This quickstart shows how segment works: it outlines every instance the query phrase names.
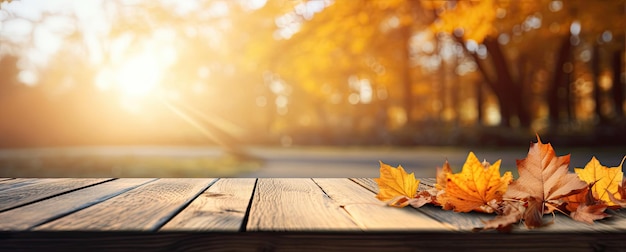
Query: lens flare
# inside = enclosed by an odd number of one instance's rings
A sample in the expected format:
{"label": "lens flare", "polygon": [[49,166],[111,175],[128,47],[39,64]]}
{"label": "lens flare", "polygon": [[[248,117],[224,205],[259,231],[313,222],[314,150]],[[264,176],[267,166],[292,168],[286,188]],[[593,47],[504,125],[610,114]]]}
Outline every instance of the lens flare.
{"label": "lens flare", "polygon": [[145,96],[155,90],[162,77],[161,74],[162,70],[156,59],[147,54],[141,54],[130,58],[120,67],[114,77],[115,79],[116,88],[123,94],[129,96]]}

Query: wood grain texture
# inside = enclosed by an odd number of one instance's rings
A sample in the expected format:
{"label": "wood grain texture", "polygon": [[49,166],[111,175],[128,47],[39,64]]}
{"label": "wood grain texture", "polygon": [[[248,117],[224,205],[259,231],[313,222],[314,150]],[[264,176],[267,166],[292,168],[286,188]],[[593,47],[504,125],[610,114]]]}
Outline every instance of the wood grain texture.
{"label": "wood grain texture", "polygon": [[350,178],[350,180],[375,194],[379,193],[378,192],[378,186],[376,182],[371,178]]}
{"label": "wood grain texture", "polygon": [[8,211],[0,213],[0,230],[26,230],[36,226],[99,203],[136,187],[147,182],[155,179],[119,179],[107,182],[48,199],[31,204]]}
{"label": "wood grain texture", "polygon": [[209,230],[214,231],[228,231],[235,232],[240,230],[249,204],[251,199],[256,179],[220,179],[198,197],[186,208],[159,230],[165,231],[184,230],[205,231]]}
{"label": "wood grain texture", "polygon": [[[412,208],[397,209],[388,207],[374,198],[379,186],[370,178],[338,179],[259,179],[255,189],[255,179],[221,179],[214,183],[215,179],[161,179],[151,182],[147,179],[23,179],[19,178],[0,182],[11,185],[0,191],[0,206],[9,206],[8,210],[0,211],[0,230],[28,230],[35,225],[34,230],[79,230],[160,231],[168,232],[172,230],[201,232],[209,230],[213,232],[248,231],[283,231],[288,230],[321,232],[328,231],[364,230],[370,232],[408,230],[412,232],[448,232],[445,226],[450,225],[461,231],[468,231],[483,225],[483,221],[491,220],[495,215],[475,213],[458,213],[443,210],[438,206],[426,205],[416,210]],[[626,233],[626,210],[610,210],[611,217],[596,222],[592,225],[577,222],[562,214],[544,216],[544,223],[552,223],[538,229],[528,230],[522,225],[515,225],[513,232],[533,234],[584,233]],[[420,189],[426,189],[434,183],[434,178],[421,179]],[[447,225],[432,228],[433,223],[427,217]],[[251,213],[246,217],[247,206]],[[254,195],[249,207],[250,195]],[[243,224],[246,230],[240,230]],[[494,231],[480,233],[496,233]]]}
{"label": "wood grain texture", "polygon": [[0,178],[0,182],[5,182],[3,181],[12,180],[16,178]]}
{"label": "wood grain texture", "polygon": [[610,210],[606,212],[613,215],[602,220],[595,221],[594,224],[589,224],[576,221],[569,217],[561,213],[555,213],[555,215],[548,214],[543,216],[543,221],[546,225],[536,229],[528,229],[522,224],[515,226],[513,232],[520,232],[547,233],[555,232],[557,233],[564,232],[597,232],[604,233],[608,232],[617,233],[615,232],[622,233],[626,231],[626,215],[620,210],[612,211]]}
{"label": "wood grain texture", "polygon": [[0,233],[0,251],[161,251],[322,251],[326,252],[341,251],[392,251],[396,252],[423,251],[484,251],[488,252],[499,251],[546,251],[555,252],[559,251],[576,252],[599,251],[624,251],[626,240],[624,234],[582,233],[565,233],[543,234],[519,233],[508,234],[490,233],[467,233],[451,232],[447,233],[431,232],[254,232],[234,233],[212,232],[21,232],[17,233]]}
{"label": "wood grain texture", "polygon": [[29,184],[0,191],[0,212],[16,207],[27,204],[56,195],[64,193],[80,188],[106,181],[111,179],[78,179],[56,178],[54,179],[38,179],[31,183],[28,181]]}
{"label": "wood grain texture", "polygon": [[35,228],[35,230],[131,230],[155,231],[169,220],[211,184],[216,179],[172,179],[168,178],[158,180],[138,187],[123,194],[93,206]]}
{"label": "wood grain texture", "polygon": [[392,231],[407,230],[455,230],[453,226],[444,224],[429,217],[411,207],[403,208],[386,207],[385,203],[375,198],[375,194],[369,191],[348,179],[340,178],[315,178],[314,181],[336,202],[340,204],[350,215],[357,224],[364,230]]}
{"label": "wood grain texture", "polygon": [[251,231],[269,230],[274,231],[297,230],[314,230],[318,231],[331,230],[359,230],[359,227],[353,222],[345,211],[335,202],[330,198],[310,179],[299,178],[295,179],[280,179],[260,178],[257,182],[257,187],[254,194],[246,230]]}
{"label": "wood grain texture", "polygon": [[60,179],[46,178],[48,179],[26,178],[15,178],[17,179],[13,179],[0,182],[0,192],[7,190],[29,185],[36,184],[43,184],[48,182],[57,181]]}

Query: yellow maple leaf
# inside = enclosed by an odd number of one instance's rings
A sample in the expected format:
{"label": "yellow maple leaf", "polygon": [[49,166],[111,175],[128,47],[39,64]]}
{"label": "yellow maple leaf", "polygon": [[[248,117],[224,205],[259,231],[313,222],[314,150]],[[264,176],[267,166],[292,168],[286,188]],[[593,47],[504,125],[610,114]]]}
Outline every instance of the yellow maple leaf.
{"label": "yellow maple leaf", "polygon": [[415,197],[419,186],[419,180],[415,179],[414,173],[409,174],[399,165],[397,169],[380,161],[380,178],[375,178],[374,181],[379,185],[379,192],[376,196],[377,199],[387,202],[390,206],[399,207],[404,207],[410,204],[408,200]]}
{"label": "yellow maple leaf", "polygon": [[609,192],[617,199],[621,199],[621,196],[618,191],[618,187],[622,184],[623,174],[621,166],[609,168],[600,164],[600,163],[594,156],[587,164],[584,168],[576,168],[574,169],[579,178],[589,184],[596,182],[591,189],[595,199],[604,201],[609,206],[613,206],[617,205],[610,199]]}
{"label": "yellow maple leaf", "polygon": [[501,161],[499,160],[491,166],[488,162],[481,163],[472,151],[470,152],[464,165],[461,172],[456,174],[446,173],[446,183],[444,188],[445,192],[437,196],[437,201],[446,203],[457,212],[465,212],[474,211],[490,213],[494,211],[495,205],[502,200],[502,195],[506,192],[508,185],[512,180],[512,173],[506,172],[502,177],[499,170]]}

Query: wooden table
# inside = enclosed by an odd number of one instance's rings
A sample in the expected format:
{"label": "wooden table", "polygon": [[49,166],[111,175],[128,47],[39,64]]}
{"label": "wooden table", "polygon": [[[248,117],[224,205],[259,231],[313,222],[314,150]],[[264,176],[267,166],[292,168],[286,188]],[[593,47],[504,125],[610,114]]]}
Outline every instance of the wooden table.
{"label": "wooden table", "polygon": [[[578,251],[626,250],[626,211],[613,211],[611,217],[591,225],[575,222],[559,213],[554,218],[554,223],[540,229],[528,230],[521,225],[508,234],[493,231],[473,232],[474,228],[483,226],[482,220],[492,219],[493,215],[444,211],[434,206],[425,206],[419,209],[409,207],[401,209],[387,207],[374,197],[378,189],[372,179],[324,178],[261,178],[257,179],[239,178],[160,178],[105,178],[83,179],[59,178],[0,178],[0,251],[57,249],[62,250],[110,249],[121,250],[170,250],[175,248],[213,250],[259,250],[266,251],[295,250],[329,251],[350,249],[365,251],[393,250],[400,251],[429,250],[446,248],[460,250],[499,250],[507,247],[516,250],[535,250],[548,247],[553,250]],[[423,178],[421,186],[428,187],[435,183],[433,179]],[[554,217],[545,216],[547,223]]]}

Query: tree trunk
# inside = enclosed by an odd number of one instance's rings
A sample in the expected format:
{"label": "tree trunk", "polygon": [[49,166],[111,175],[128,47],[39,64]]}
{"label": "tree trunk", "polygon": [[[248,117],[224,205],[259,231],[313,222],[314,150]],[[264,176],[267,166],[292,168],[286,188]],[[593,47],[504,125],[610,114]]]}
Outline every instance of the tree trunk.
{"label": "tree trunk", "polygon": [[612,88],[613,98],[612,96],[615,106],[615,111],[618,118],[624,117],[624,84],[622,81],[622,77],[623,63],[622,59],[623,51],[619,50],[613,53],[612,63],[613,79],[612,77],[613,83]]}
{"label": "tree trunk", "polygon": [[[439,96],[438,94],[440,105],[437,110],[437,117],[438,123],[443,122],[443,112],[445,112],[448,105],[447,93],[450,89],[447,87],[448,81],[447,83],[446,62],[441,56],[441,62],[438,71],[438,79],[436,83],[438,83],[438,90]],[[442,38],[438,35],[436,40],[436,46],[440,56],[444,47],[442,44]]]}
{"label": "tree trunk", "polygon": [[500,106],[499,106],[501,118],[500,125],[502,125],[510,128],[513,126],[511,121],[512,115],[513,114],[511,108],[513,107],[510,98],[508,97],[504,98],[502,94],[496,96],[499,103]]}
{"label": "tree trunk", "polygon": [[508,62],[503,53],[500,46],[496,40],[490,37],[485,39],[484,44],[487,48],[496,74],[496,81],[495,85],[500,88],[495,90],[500,102],[500,109],[502,113],[503,125],[510,127],[516,126],[514,120],[519,120],[519,126],[526,127],[530,124],[525,112],[527,109],[526,104],[522,99],[522,91],[521,84],[513,78]]}
{"label": "tree trunk", "polygon": [[565,36],[562,40],[561,44],[558,51],[557,58],[554,69],[552,85],[548,90],[547,100],[548,100],[550,124],[553,126],[558,124],[561,122],[560,118],[560,114],[562,109],[563,99],[559,94],[560,90],[567,87],[568,83],[568,77],[569,73],[564,70],[565,64],[570,63],[571,57],[571,44],[569,36]]}
{"label": "tree trunk", "polygon": [[478,125],[482,125],[485,120],[484,116],[485,117],[483,109],[484,101],[483,102],[484,97],[483,92],[483,83],[481,82],[476,82],[475,85],[476,99],[477,119],[477,123]]}
{"label": "tree trunk", "polygon": [[603,110],[604,95],[604,91],[601,89],[600,84],[599,78],[601,69],[600,62],[600,54],[599,45],[595,44],[593,48],[591,63],[592,73],[592,78],[594,89],[595,112],[600,124],[604,124],[609,120],[606,114]]}
{"label": "tree trunk", "polygon": [[461,88],[459,75],[455,71],[459,64],[458,58],[455,54],[453,63],[449,73],[451,77],[451,81],[449,83],[450,87],[449,88],[451,99],[451,105],[454,111],[453,120],[456,127],[461,121],[460,101],[461,97],[460,92],[462,91]]}
{"label": "tree trunk", "polygon": [[520,88],[518,108],[518,117],[520,121],[520,125],[524,128],[530,128],[533,120],[532,111],[532,102],[531,104],[532,92],[530,87],[531,83],[527,83],[527,76],[534,76],[534,69],[527,64],[529,62],[525,56],[521,56],[518,60],[518,67],[517,80]]}
{"label": "tree trunk", "polygon": [[400,34],[402,41],[401,45],[402,45],[400,58],[401,62],[401,66],[402,70],[400,74],[402,79],[404,107],[406,115],[407,123],[412,123],[413,121],[412,115],[413,107],[413,87],[411,78],[410,67],[410,43],[411,31],[410,26],[405,26],[399,29]]}
{"label": "tree trunk", "polygon": [[[515,81],[508,66],[508,62],[501,48],[496,39],[489,37],[482,41],[490,55],[491,64],[495,72],[495,76],[490,75],[484,65],[484,61],[474,53],[468,52],[466,47],[462,46],[465,50],[474,60],[485,81],[495,94],[498,100],[500,108],[501,120],[500,124],[509,127],[518,126],[513,123],[515,119],[519,119],[519,126],[524,127],[529,127],[531,119],[529,111],[528,103],[523,101],[522,85],[519,81]],[[458,42],[464,45],[464,40],[459,37],[453,36]]]}

